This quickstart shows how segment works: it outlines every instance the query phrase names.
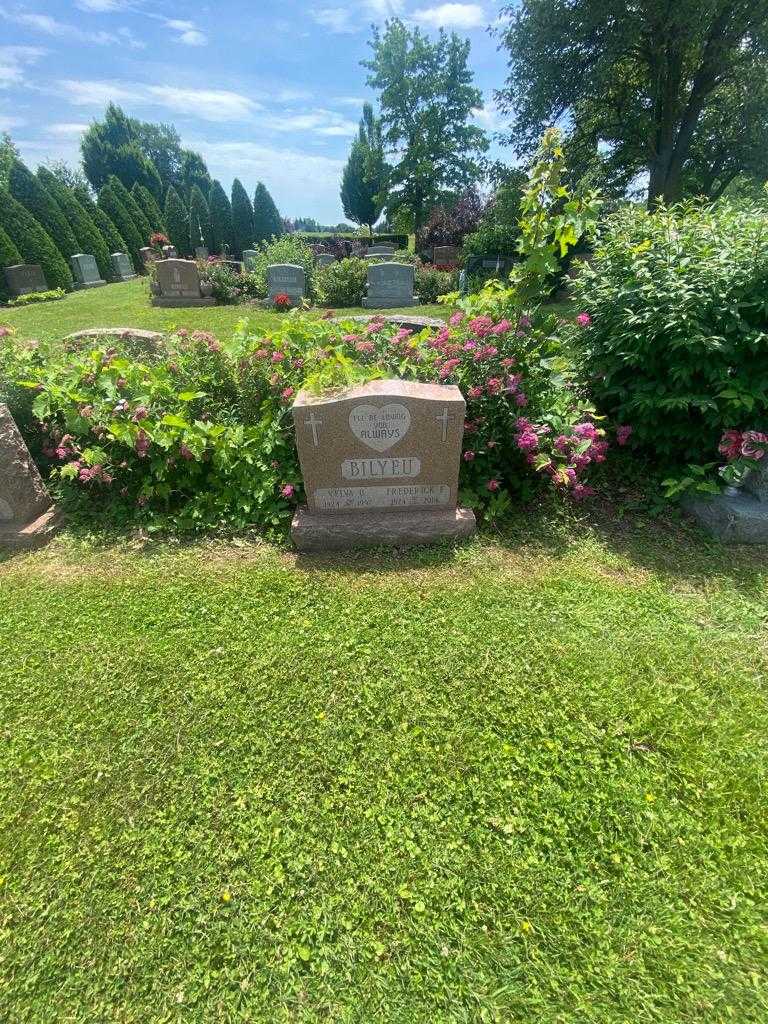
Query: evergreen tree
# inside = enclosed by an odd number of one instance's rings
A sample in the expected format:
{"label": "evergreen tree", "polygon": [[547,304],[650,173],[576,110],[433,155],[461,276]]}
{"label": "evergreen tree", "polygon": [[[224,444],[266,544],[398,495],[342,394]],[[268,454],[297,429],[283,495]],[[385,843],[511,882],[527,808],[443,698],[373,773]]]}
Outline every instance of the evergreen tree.
{"label": "evergreen tree", "polygon": [[380,217],[384,204],[388,173],[384,152],[380,119],[375,118],[372,106],[366,102],[364,106],[358,137],[354,140],[348,161],[342,174],[341,199],[345,215],[358,224],[367,226],[372,238],[374,225]]}
{"label": "evergreen tree", "polygon": [[160,232],[165,233],[165,225],[161,210],[154,196],[145,186],[141,185],[137,181],[131,190],[131,194],[134,200],[140,208],[148,221],[153,232]]}
{"label": "evergreen tree", "polygon": [[185,198],[190,198],[192,189],[197,186],[204,196],[209,192],[212,182],[205,162],[200,154],[190,150],[183,150],[181,174]]}
{"label": "evergreen tree", "polygon": [[8,185],[8,177],[12,163],[16,159],[20,159],[20,152],[7,131],[0,134],[0,189],[7,189]]}
{"label": "evergreen tree", "polygon": [[211,252],[212,248],[210,220],[210,215],[208,205],[202,192],[198,186],[194,185],[191,190],[190,197],[189,222],[189,237],[191,253],[194,253],[195,247],[204,246]]}
{"label": "evergreen tree", "polygon": [[102,236],[88,213],[79,202],[74,192],[61,183],[50,170],[41,166],[36,173],[42,187],[54,198],[69,224],[75,236],[78,246],[78,252],[93,255],[103,279],[107,280],[112,276],[113,270],[110,258],[110,253]]}
{"label": "evergreen tree", "polygon": [[10,293],[5,280],[5,276],[3,272],[4,268],[22,263],[23,260],[17,248],[6,232],[0,227],[0,302],[7,302],[10,297]]}
{"label": "evergreen tree", "polygon": [[92,123],[83,136],[81,144],[84,171],[93,188],[98,191],[107,183],[110,176],[116,176],[126,188],[131,188],[136,181],[148,188],[158,200],[162,194],[162,185],[159,173],[149,157],[142,151],[136,122],[126,116],[122,109],[110,103],[105,113],[104,121]]}
{"label": "evergreen tree", "polygon": [[253,212],[249,198],[241,182],[235,177],[232,187],[232,199],[231,203],[232,209],[234,244],[234,254],[240,258],[244,249],[251,248],[254,242],[253,227]]}
{"label": "evergreen tree", "polygon": [[122,237],[117,227],[104,210],[95,203],[87,190],[80,188],[73,189],[77,199],[89,215],[98,229],[106,244],[110,254],[117,252],[128,253],[129,251],[126,241]]}
{"label": "evergreen tree", "polygon": [[126,244],[126,251],[131,257],[136,267],[141,266],[139,250],[148,244],[141,236],[130,214],[118,197],[111,183],[103,187],[98,196],[98,205],[115,225]]}
{"label": "evergreen tree", "polygon": [[128,190],[116,176],[110,176],[108,183],[112,188],[117,198],[128,212],[142,239],[142,246],[147,246],[153,230],[149,221],[146,216],[135,201]]}
{"label": "evergreen tree", "polygon": [[9,176],[9,191],[35,218],[50,236],[61,253],[67,260],[80,251],[76,238],[62,211],[51,194],[18,158],[11,165]]}
{"label": "evergreen tree", "polygon": [[71,290],[73,281],[70,269],[64,257],[57,248],[52,238],[27,209],[8,192],[0,193],[0,224],[15,245],[24,262],[41,266],[49,289],[62,288]]}
{"label": "evergreen tree", "polygon": [[209,210],[211,222],[211,251],[215,253],[222,253],[226,250],[231,252],[234,248],[232,212],[231,204],[219,181],[214,180],[209,193]]}
{"label": "evergreen tree", "polygon": [[253,240],[257,243],[270,240],[273,236],[278,237],[284,233],[282,220],[275,204],[270,194],[262,182],[258,182],[255,192],[253,207]]}
{"label": "evergreen tree", "polygon": [[166,233],[170,241],[176,248],[180,255],[186,255],[189,251],[189,220],[187,212],[176,190],[172,187],[168,189],[165,203],[164,218],[167,229]]}

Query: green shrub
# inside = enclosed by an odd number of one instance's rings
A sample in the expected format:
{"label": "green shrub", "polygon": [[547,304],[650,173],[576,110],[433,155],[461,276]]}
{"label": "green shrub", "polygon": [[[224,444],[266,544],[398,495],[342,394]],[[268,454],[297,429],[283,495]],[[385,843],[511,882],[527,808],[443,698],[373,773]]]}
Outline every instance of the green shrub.
{"label": "green shrub", "polygon": [[10,294],[7,288],[5,277],[3,271],[5,267],[21,264],[23,260],[19,251],[6,232],[0,227],[0,302],[4,302],[8,300]]}
{"label": "green shrub", "polygon": [[213,248],[211,233],[209,207],[199,186],[195,185],[191,188],[190,199],[189,222],[189,244],[190,250],[193,254],[197,246],[204,246],[211,252]]}
{"label": "green shrub", "polygon": [[71,289],[73,284],[72,274],[69,266],[49,235],[28,210],[9,193],[0,191],[0,224],[15,245],[22,257],[23,262],[41,265],[47,284],[53,289],[58,288]]}
{"label": "green shrub", "polygon": [[74,234],[65,216],[53,196],[20,160],[14,160],[11,166],[9,176],[9,191],[35,218],[47,232],[62,255],[66,260],[80,251]]}
{"label": "green shrub", "polygon": [[253,208],[253,241],[258,243],[279,237],[284,233],[282,219],[271,195],[262,182],[258,182],[254,195]]}
{"label": "green shrub", "polygon": [[128,246],[114,223],[102,208],[98,206],[84,190],[75,189],[75,195],[85,210],[90,216],[101,235],[110,254],[117,252],[129,253]]}
{"label": "green shrub", "polygon": [[165,207],[165,221],[167,229],[166,234],[180,255],[189,254],[189,221],[188,214],[177,191],[171,186],[166,194]]}
{"label": "green shrub", "polygon": [[713,206],[690,202],[652,212],[628,204],[606,220],[590,266],[583,267],[572,289],[585,326],[572,329],[597,401],[601,410],[633,428],[634,438],[667,465],[712,461],[724,429],[766,429],[768,423],[768,210],[764,205],[723,201]]}
{"label": "green shrub", "polygon": [[126,243],[126,250],[131,257],[135,266],[141,266],[142,262],[138,251],[147,244],[142,238],[130,214],[118,197],[110,182],[102,188],[98,198],[98,205],[115,225],[119,233]]}
{"label": "green shrub", "polygon": [[142,247],[147,246],[153,230],[148,219],[123,183],[114,175],[110,175],[108,183],[112,188],[116,197],[128,213],[142,240]]}
{"label": "green shrub", "polygon": [[8,306],[20,307],[60,299],[64,297],[66,293],[62,288],[38,292],[31,292],[17,297],[9,301]]}
{"label": "green shrub", "polygon": [[142,185],[138,182],[135,182],[131,190],[131,194],[134,200],[144,214],[150,226],[152,232],[166,233],[166,228],[163,216],[159,206],[154,196],[146,186]]}
{"label": "green shrub", "polygon": [[78,200],[74,192],[63,184],[45,167],[40,167],[37,172],[41,184],[56,201],[66,218],[75,235],[78,246],[78,252],[94,255],[102,279],[110,280],[113,275],[113,269],[108,248],[101,234],[88,213]]}
{"label": "green shrub", "polygon": [[323,306],[345,308],[361,306],[366,287],[368,264],[365,260],[356,258],[347,258],[325,267],[315,268],[315,290],[317,303]]}
{"label": "green shrub", "polygon": [[232,197],[231,204],[233,224],[234,246],[234,255],[240,258],[244,250],[252,248],[254,243],[253,232],[253,212],[250,200],[240,180],[235,177],[232,187]]}
{"label": "green shrub", "polygon": [[438,270],[432,267],[424,265],[419,265],[416,270],[415,290],[421,303],[426,304],[436,303],[439,296],[454,292],[458,286],[458,272]]}
{"label": "green shrub", "polygon": [[234,251],[234,235],[231,204],[219,181],[214,180],[211,187],[208,200],[211,222],[211,252],[219,254]]}

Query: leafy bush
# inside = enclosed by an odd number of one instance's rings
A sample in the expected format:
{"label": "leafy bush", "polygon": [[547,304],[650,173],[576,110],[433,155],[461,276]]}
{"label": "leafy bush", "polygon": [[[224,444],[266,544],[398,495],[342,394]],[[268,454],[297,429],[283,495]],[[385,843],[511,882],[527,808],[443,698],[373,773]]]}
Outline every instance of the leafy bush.
{"label": "leafy bush", "polygon": [[[73,190],[78,200],[90,217],[100,233],[110,254],[117,252],[129,253],[128,247],[114,223],[102,208],[98,206],[84,190]],[[141,272],[140,265],[136,271]]]}
{"label": "leafy bush", "polygon": [[64,214],[51,193],[29,170],[20,160],[14,159],[10,168],[8,186],[10,192],[35,218],[50,236],[59,251],[67,260],[80,251],[77,240]]}
{"label": "leafy bush", "polygon": [[451,245],[462,246],[465,236],[477,230],[487,205],[475,189],[469,189],[452,205],[435,206],[430,213],[427,223],[419,235],[418,242],[419,249],[429,248],[442,245]]}
{"label": "leafy bush", "polygon": [[312,244],[332,244],[337,240],[359,241],[366,247],[370,245],[381,244],[390,244],[398,248],[407,249],[409,245],[409,238],[407,234],[397,233],[375,233],[372,240],[366,230],[355,232],[314,232],[302,231],[295,234]]}
{"label": "leafy bush", "polygon": [[573,328],[598,405],[606,413],[633,426],[635,439],[668,465],[711,460],[725,429],[765,429],[768,425],[768,209],[763,205],[723,201],[713,206],[690,202],[651,213],[637,206],[625,206],[606,220],[590,266],[585,266],[573,286],[576,303],[591,320],[585,329]]}
{"label": "leafy bush", "polygon": [[79,252],[93,255],[103,279],[110,280],[114,273],[108,248],[100,232],[86,210],[79,202],[73,190],[64,185],[46,167],[39,167],[37,173],[40,183],[56,201],[75,235]]}
{"label": "leafy bush", "polygon": [[23,262],[21,255],[13,242],[5,231],[0,226],[0,302],[5,302],[9,297],[9,293],[3,271],[6,267],[17,265]]}
{"label": "leafy bush", "polygon": [[37,292],[30,292],[12,299],[8,303],[9,306],[20,307],[43,302],[60,299],[64,297],[66,293],[62,288]]}
{"label": "leafy bush", "polygon": [[498,188],[492,200],[487,205],[474,231],[466,234],[463,241],[463,255],[491,255],[512,256],[517,254],[520,235],[520,203],[524,181],[523,175],[519,174]]}
{"label": "leafy bush", "polygon": [[315,270],[315,290],[317,303],[323,306],[345,308],[361,306],[366,289],[368,265],[367,261],[357,258],[349,258],[338,261],[325,268],[320,267]]}
{"label": "leafy bush", "polygon": [[139,267],[143,264],[138,251],[146,245],[146,239],[143,239],[130,214],[118,197],[113,187],[109,183],[101,189],[98,198],[98,205],[113,223],[126,244],[126,250],[132,259],[134,266]]}
{"label": "leafy bush", "polygon": [[28,210],[8,193],[0,190],[0,225],[5,231],[21,255],[24,262],[41,265],[47,284],[52,288],[72,289],[73,281],[69,266],[49,235]]}
{"label": "leafy bush", "polygon": [[108,182],[116,197],[128,213],[142,240],[142,246],[145,246],[153,230],[152,224],[126,187],[116,175],[110,175]]}
{"label": "leafy bush", "polygon": [[157,201],[148,188],[137,181],[133,185],[131,191],[131,195],[144,214],[153,232],[165,232],[165,225],[163,216]]}
{"label": "leafy bush", "polygon": [[328,238],[320,243],[316,243],[310,238],[303,234],[299,237],[305,238],[310,244],[313,254],[326,253],[331,253],[339,260],[354,257],[362,257],[366,247],[359,239],[352,239],[340,236]]}
{"label": "leafy bush", "polygon": [[415,290],[419,297],[421,303],[428,304],[437,302],[439,296],[450,293],[455,291],[458,285],[458,273],[454,271],[447,271],[424,265],[419,265],[416,270]]}

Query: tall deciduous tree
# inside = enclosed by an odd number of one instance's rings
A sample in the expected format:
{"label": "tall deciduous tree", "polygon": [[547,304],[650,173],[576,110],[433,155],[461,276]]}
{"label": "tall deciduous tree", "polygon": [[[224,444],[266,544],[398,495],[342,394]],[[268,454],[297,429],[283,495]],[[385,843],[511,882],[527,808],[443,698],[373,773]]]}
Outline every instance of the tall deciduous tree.
{"label": "tall deciduous tree", "polygon": [[253,212],[250,200],[241,182],[235,177],[232,187],[232,198],[231,202],[233,222],[234,244],[235,255],[241,255],[244,249],[250,248],[253,243]]}
{"label": "tall deciduous tree", "polygon": [[254,193],[253,212],[253,241],[257,242],[266,241],[274,237],[278,237],[284,234],[283,223],[275,203],[266,187],[262,182],[258,182]]}
{"label": "tall deciduous tree", "polygon": [[373,227],[380,217],[386,198],[388,171],[384,150],[381,121],[375,117],[372,105],[365,103],[358,135],[353,143],[347,163],[342,173],[341,199],[345,215],[361,226],[367,226],[372,237]]}
{"label": "tall deciduous tree", "polygon": [[119,107],[109,103],[103,122],[93,122],[84,134],[80,144],[84,171],[93,188],[99,191],[112,174],[127,188],[131,188],[136,181],[148,188],[157,199],[162,192],[161,179],[153,163],[141,150],[132,122]]}
{"label": "tall deciduous tree", "polygon": [[441,29],[436,40],[432,41],[418,29],[412,29],[397,19],[387,22],[383,34],[376,28],[371,42],[372,58],[363,64],[369,69],[368,84],[379,91],[384,144],[400,158],[390,174],[388,210],[404,206],[410,210],[417,230],[423,225],[429,210],[447,194],[460,192],[477,182],[481,174],[479,158],[489,145],[484,131],[470,121],[472,111],[482,106],[482,93],[474,86],[472,73],[468,66],[470,42]]}
{"label": "tall deciduous tree", "polygon": [[[512,128],[507,138],[520,155],[530,156],[544,127],[560,122],[568,136],[569,148],[583,168],[594,167],[618,193],[640,174],[646,174],[649,204],[660,198],[674,202],[684,193],[686,178],[705,182],[710,155],[698,142],[723,98],[738,82],[758,82],[755,73],[765,53],[768,0],[653,0],[628,6],[624,0],[526,0],[521,4],[508,2],[502,10],[501,43],[509,53],[509,78],[496,97],[501,110],[512,117]],[[721,121],[725,145],[739,149],[740,115]],[[716,172],[711,183],[721,180]]]}
{"label": "tall deciduous tree", "polygon": [[230,252],[234,249],[232,210],[230,201],[219,181],[214,179],[209,194],[209,208],[211,220],[211,233],[212,251],[216,253]]}

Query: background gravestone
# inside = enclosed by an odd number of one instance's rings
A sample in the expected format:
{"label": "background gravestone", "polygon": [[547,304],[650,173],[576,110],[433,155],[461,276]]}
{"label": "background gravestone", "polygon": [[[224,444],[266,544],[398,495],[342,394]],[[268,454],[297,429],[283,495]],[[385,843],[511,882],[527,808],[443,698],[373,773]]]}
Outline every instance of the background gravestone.
{"label": "background gravestone", "polygon": [[0,403],[0,548],[15,550],[37,546],[45,542],[53,533],[57,525],[51,500],[23,439],[7,407]]}
{"label": "background gravestone", "polygon": [[158,259],[158,253],[153,247],[144,247],[139,250],[139,255],[145,269],[147,269],[149,264]]}
{"label": "background gravestone", "polygon": [[366,255],[383,255],[385,256],[394,254],[395,250],[394,246],[386,243],[378,243],[369,247],[366,252]]}
{"label": "background gravestone", "polygon": [[433,250],[433,264],[439,266],[454,266],[458,263],[459,251],[458,247],[453,245],[445,245],[441,246],[435,246]]}
{"label": "background gravestone", "polygon": [[203,246],[199,246],[195,248],[195,260],[207,260],[209,256],[209,252],[207,248]]}
{"label": "background gravestone", "polygon": [[336,262],[336,257],[331,253],[319,253],[315,259],[316,265],[321,268],[329,266]]}
{"label": "background gravestone", "polygon": [[115,280],[119,282],[130,280],[136,277],[131,260],[128,254],[124,253],[114,253],[110,256]]}
{"label": "background gravestone", "polygon": [[196,262],[176,259],[168,259],[157,262],[155,270],[156,280],[153,284],[153,292],[152,305],[162,307],[191,307],[215,305],[210,282],[201,282]]}
{"label": "background gravestone", "polygon": [[258,251],[253,249],[245,249],[242,254],[243,264],[246,272],[253,270],[255,262],[258,256]]}
{"label": "background gravestone", "polygon": [[298,509],[291,528],[294,541],[299,550],[310,551],[387,543],[401,545],[425,543],[445,537],[466,537],[476,528],[473,512],[457,508],[458,477],[466,406],[458,387],[393,380],[375,381],[330,397],[316,397],[302,390],[292,410],[297,444],[308,507]]}
{"label": "background gravestone", "polygon": [[4,274],[8,288],[12,295],[17,297],[35,292],[49,291],[48,285],[43,273],[41,266],[32,264],[20,264],[5,268]]}
{"label": "background gravestone", "polygon": [[765,459],[746,475],[742,488],[728,488],[721,494],[691,497],[683,501],[684,508],[698,520],[703,527],[720,540],[727,543],[768,543],[768,466]]}
{"label": "background gravestone", "polygon": [[69,259],[74,279],[74,286],[77,290],[103,286],[108,282],[101,278],[94,256],[89,254],[76,254]]}
{"label": "background gravestone", "polygon": [[297,265],[281,264],[279,265],[272,265],[267,268],[267,279],[269,298],[272,303],[278,294],[287,294],[292,305],[300,305],[306,294],[306,276],[303,267]]}
{"label": "background gravestone", "polygon": [[176,249],[173,245],[164,245],[162,248],[163,255],[165,259],[174,259],[178,258],[178,253]]}
{"label": "background gravestone", "polygon": [[368,266],[368,285],[367,296],[363,298],[363,307],[368,308],[389,308],[406,307],[418,304],[418,297],[414,295],[414,287],[415,271],[413,265],[385,262]]}

